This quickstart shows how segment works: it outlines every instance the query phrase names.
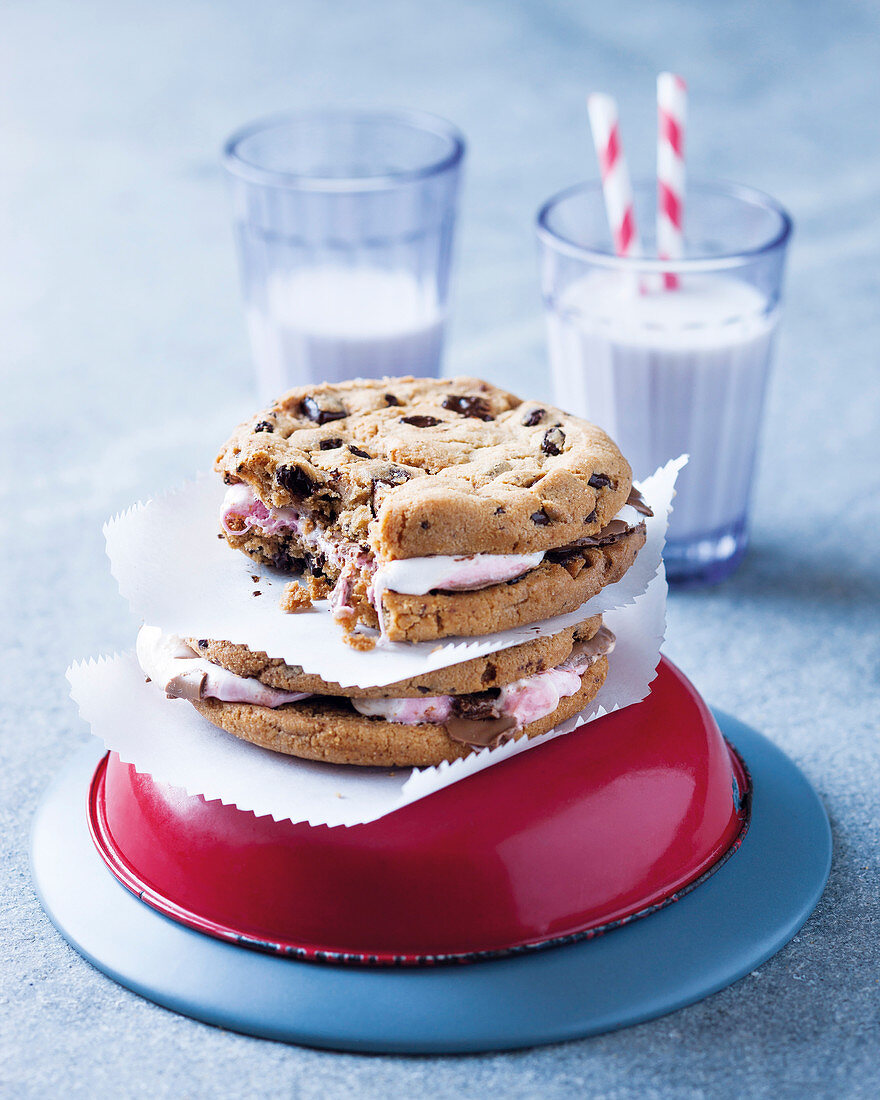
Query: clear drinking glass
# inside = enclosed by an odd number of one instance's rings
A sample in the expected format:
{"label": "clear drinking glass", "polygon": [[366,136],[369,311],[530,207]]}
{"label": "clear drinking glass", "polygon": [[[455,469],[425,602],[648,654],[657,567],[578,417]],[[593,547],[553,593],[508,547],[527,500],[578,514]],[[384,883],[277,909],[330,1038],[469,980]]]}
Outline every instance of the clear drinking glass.
{"label": "clear drinking glass", "polygon": [[[671,580],[713,582],[734,571],[748,543],[748,514],[765,390],[779,315],[785,253],[793,222],[784,209],[769,196],[742,186],[688,181],[685,256],[676,262],[614,256],[600,184],[579,184],[549,199],[537,215],[543,297],[548,325],[550,359],[557,404],[602,426],[615,440],[641,478],[672,457],[687,451],[691,460],[680,476],[664,557]],[[645,254],[656,250],[650,231],[655,219],[656,183],[651,180],[635,187],[636,213]],[[664,275],[675,274],[679,288],[668,289]]]}
{"label": "clear drinking glass", "polygon": [[245,305],[261,397],[268,400],[294,385],[391,374],[437,375],[440,367],[460,169],[465,149],[463,137],[451,124],[429,115],[405,111],[318,110],[256,121],[234,134],[224,148],[224,164],[231,174],[235,225]]}

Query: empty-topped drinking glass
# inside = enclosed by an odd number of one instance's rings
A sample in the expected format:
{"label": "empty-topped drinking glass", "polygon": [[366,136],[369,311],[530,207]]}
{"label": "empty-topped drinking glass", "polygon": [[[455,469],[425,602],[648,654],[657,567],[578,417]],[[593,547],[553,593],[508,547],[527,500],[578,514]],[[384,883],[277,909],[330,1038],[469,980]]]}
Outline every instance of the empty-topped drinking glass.
{"label": "empty-topped drinking glass", "polygon": [[[664,556],[670,580],[717,581],[737,567],[748,543],[748,513],[764,396],[780,309],[782,278],[791,220],[779,203],[757,191],[735,185],[693,182],[689,184],[684,258],[658,261],[654,241],[644,236],[645,256],[616,256],[611,242],[600,183],[578,185],[550,199],[539,211],[537,222],[551,365],[557,403],[603,427],[616,441],[640,479],[684,451],[691,456],[679,480]],[[656,181],[635,187],[636,222],[645,230],[653,223]],[[667,275],[676,275],[677,289],[668,289]]]}
{"label": "empty-topped drinking glass", "polygon": [[242,272],[244,300],[261,398],[269,400],[293,385],[397,374],[438,375],[441,359],[460,168],[466,147],[462,136],[451,124],[427,114],[404,111],[313,110],[257,121],[236,132],[225,145],[224,162],[232,178],[235,229]]}

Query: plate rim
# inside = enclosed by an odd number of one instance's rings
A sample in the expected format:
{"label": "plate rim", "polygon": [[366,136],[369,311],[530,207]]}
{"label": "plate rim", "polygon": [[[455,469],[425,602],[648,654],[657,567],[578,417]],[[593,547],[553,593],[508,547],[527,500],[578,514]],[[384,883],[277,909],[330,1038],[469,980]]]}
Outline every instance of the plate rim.
{"label": "plate rim", "polygon": [[782,948],[800,929],[820,899],[831,867],[831,834],[827,814],[815,790],[794,762],[762,734],[722,711],[713,711],[723,734],[743,757],[753,781],[751,824],[744,842],[717,872],[674,904],[596,937],[460,966],[387,968],[341,966],[261,953],[190,930],[142,903],[113,877],[91,842],[85,810],[89,781],[104,747],[90,743],[74,757],[45,794],[33,821],[30,868],[40,902],[61,935],[86,959],[116,982],[170,1010],[233,1031],[320,1048],[362,1052],[421,1054],[485,1052],[534,1046],[597,1034],[652,1019],[699,1000],[735,982]]}

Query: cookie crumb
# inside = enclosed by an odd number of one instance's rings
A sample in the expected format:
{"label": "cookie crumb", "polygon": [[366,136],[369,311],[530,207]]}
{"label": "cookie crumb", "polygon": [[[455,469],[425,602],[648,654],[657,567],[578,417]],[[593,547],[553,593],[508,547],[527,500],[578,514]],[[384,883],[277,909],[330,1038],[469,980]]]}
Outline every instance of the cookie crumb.
{"label": "cookie crumb", "polygon": [[343,642],[355,650],[365,652],[374,649],[376,645],[376,640],[366,635],[358,633],[353,630],[345,630],[342,637]]}
{"label": "cookie crumb", "polygon": [[312,605],[312,594],[296,582],[290,582],[285,587],[279,602],[280,609],[287,613],[295,613],[310,609]]}
{"label": "cookie crumb", "polygon": [[331,587],[323,578],[315,576],[310,576],[308,580],[308,594],[313,601],[327,599],[332,591]]}
{"label": "cookie crumb", "polygon": [[251,594],[255,597],[262,595],[262,593],[260,590],[256,590]]}

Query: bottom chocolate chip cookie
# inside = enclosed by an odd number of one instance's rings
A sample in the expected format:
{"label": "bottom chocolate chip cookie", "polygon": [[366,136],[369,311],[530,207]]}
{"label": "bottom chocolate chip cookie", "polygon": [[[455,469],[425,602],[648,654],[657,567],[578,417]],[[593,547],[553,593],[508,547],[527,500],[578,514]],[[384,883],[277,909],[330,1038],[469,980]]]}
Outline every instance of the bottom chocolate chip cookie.
{"label": "bottom chocolate chip cookie", "polygon": [[193,655],[201,657],[240,677],[255,679],[265,686],[283,691],[362,698],[415,697],[476,693],[503,687],[513,681],[555,668],[568,659],[576,647],[593,639],[601,628],[602,618],[596,615],[558,633],[533,639],[490,654],[431,671],[422,675],[380,686],[354,687],[328,681],[262,652],[255,652],[242,645],[208,639],[186,639]]}
{"label": "bottom chocolate chip cookie", "polygon": [[517,729],[511,720],[506,728],[498,728],[499,720],[472,719],[469,730],[461,730],[453,719],[443,723],[408,723],[389,721],[379,716],[369,717],[356,712],[347,701],[326,697],[312,699],[274,709],[253,704],[224,702],[213,698],[191,700],[192,704],[211,722],[238,737],[271,750],[311,760],[366,766],[427,766],[464,757],[480,746],[458,739],[479,734],[478,726],[491,726],[485,733],[488,745],[505,739],[538,736],[585,708],[598,691],[607,676],[608,660],[603,656],[594,661],[580,677],[580,688],[574,694],[561,699],[553,711]]}
{"label": "bottom chocolate chip cookie", "polygon": [[138,635],[137,656],[147,676],[172,699],[187,700],[216,725],[240,737],[276,751],[336,763],[368,765],[428,765],[466,755],[469,751],[513,738],[540,734],[582,709],[603,682],[615,639],[597,616],[548,638],[538,638],[514,647],[382,687],[349,689],[239,645],[207,639],[184,639],[145,625]]}

